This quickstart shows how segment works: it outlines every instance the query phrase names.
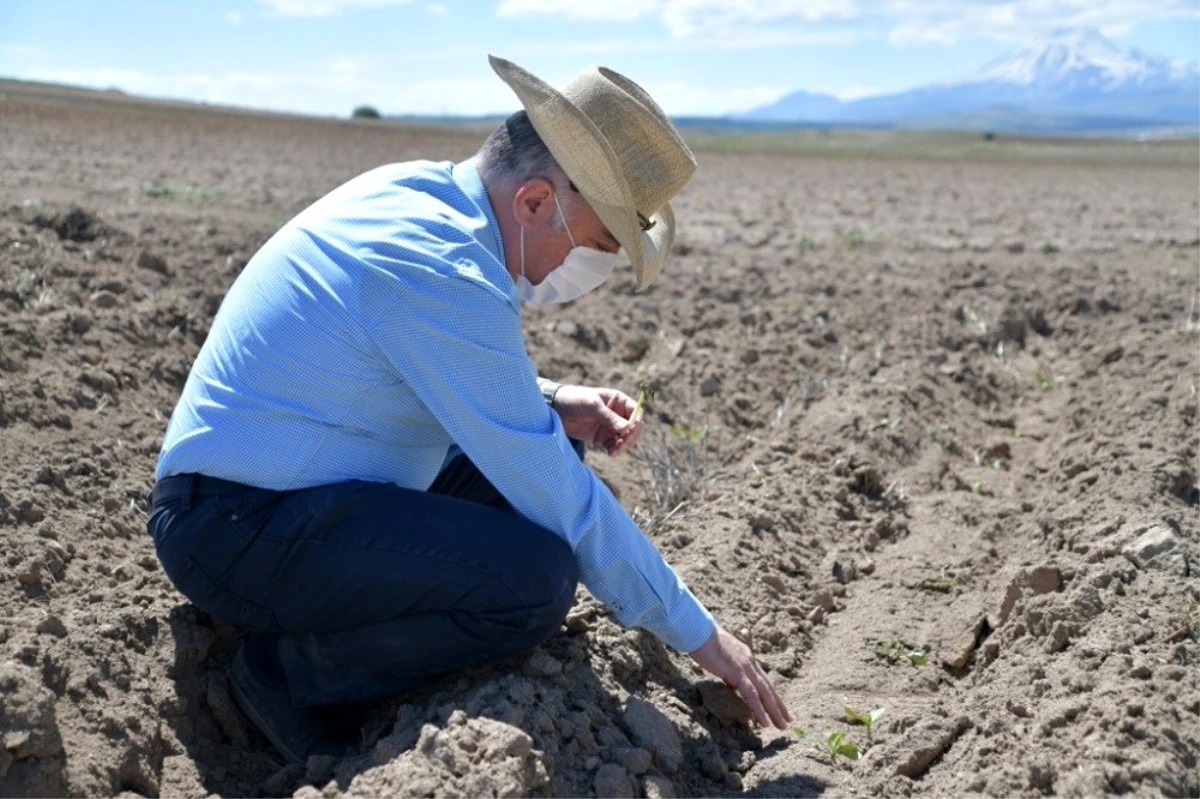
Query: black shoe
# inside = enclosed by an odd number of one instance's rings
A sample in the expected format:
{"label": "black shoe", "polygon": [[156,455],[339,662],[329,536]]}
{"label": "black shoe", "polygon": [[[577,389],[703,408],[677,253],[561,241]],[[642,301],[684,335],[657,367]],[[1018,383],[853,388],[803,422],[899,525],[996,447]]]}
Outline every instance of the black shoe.
{"label": "black shoe", "polygon": [[331,714],[315,708],[298,707],[293,704],[286,683],[270,680],[247,653],[245,643],[236,652],[232,668],[232,685],[234,697],[241,709],[289,763],[305,763],[310,755],[319,754],[340,757],[357,741],[348,734],[346,727],[331,720]]}

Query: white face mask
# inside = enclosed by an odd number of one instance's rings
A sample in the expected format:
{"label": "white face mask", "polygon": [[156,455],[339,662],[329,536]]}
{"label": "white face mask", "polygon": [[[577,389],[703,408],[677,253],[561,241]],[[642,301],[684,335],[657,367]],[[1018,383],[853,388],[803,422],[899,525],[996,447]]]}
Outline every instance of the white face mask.
{"label": "white face mask", "polygon": [[520,236],[521,273],[517,281],[517,290],[520,301],[536,306],[540,306],[571,301],[595,289],[605,282],[618,264],[624,262],[624,256],[619,253],[610,253],[588,247],[576,245],[556,194],[555,202],[572,247],[562,264],[549,273],[538,286],[531,284],[525,276],[524,229],[522,225]]}

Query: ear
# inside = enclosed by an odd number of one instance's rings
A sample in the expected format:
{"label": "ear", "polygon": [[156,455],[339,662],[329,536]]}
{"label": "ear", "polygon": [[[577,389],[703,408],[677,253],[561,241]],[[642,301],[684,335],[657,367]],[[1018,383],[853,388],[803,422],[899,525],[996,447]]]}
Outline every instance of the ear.
{"label": "ear", "polygon": [[518,224],[523,227],[532,227],[545,223],[554,212],[554,187],[549,181],[541,178],[534,178],[520,185],[513,197],[513,214]]}

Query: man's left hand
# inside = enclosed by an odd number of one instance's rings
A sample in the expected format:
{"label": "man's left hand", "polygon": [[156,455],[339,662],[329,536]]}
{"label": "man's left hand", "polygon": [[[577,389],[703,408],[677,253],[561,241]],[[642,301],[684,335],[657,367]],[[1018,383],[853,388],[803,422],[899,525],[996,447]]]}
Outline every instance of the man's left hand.
{"label": "man's left hand", "polygon": [[555,394],[553,407],[559,414],[567,435],[571,438],[603,447],[612,457],[632,447],[641,434],[645,421],[629,422],[637,403],[631,397],[616,389],[587,387],[574,385],[562,385]]}

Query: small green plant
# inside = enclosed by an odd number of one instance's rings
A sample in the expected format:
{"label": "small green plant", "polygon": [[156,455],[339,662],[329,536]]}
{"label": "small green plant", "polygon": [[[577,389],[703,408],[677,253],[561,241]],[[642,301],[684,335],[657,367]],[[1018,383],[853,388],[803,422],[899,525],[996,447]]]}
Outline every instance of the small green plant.
{"label": "small green plant", "polygon": [[968,588],[964,583],[956,579],[944,577],[928,577],[921,580],[908,586],[909,590],[928,592],[950,594],[957,594]]}
{"label": "small green plant", "polygon": [[1049,255],[1057,253],[1061,250],[1059,247],[1051,242],[1048,241],[1043,243],[1040,249],[1043,254]]}
{"label": "small green plant", "polygon": [[855,228],[844,233],[844,239],[846,246],[854,249],[866,246],[871,243],[871,239],[861,230]]}
{"label": "small green plant", "polygon": [[986,483],[983,479],[976,479],[972,484],[971,489],[974,494],[981,496],[990,496],[991,492]]}
{"label": "small green plant", "polygon": [[928,661],[928,654],[924,648],[910,644],[897,637],[889,639],[869,638],[863,639],[867,646],[872,647],[876,659],[885,663],[890,666],[905,662],[916,667],[927,665]]}
{"label": "small green plant", "polygon": [[837,758],[842,757],[855,761],[859,759],[860,754],[856,745],[841,732],[830,732],[823,738],[819,738],[813,734],[804,731],[798,726],[793,726],[793,731],[799,740],[816,740],[823,751],[828,755],[831,765],[837,765]]}
{"label": "small green plant", "polygon": [[639,382],[640,392],[634,410],[629,419],[630,423],[635,423],[641,420],[644,414],[645,403],[653,398],[656,393],[656,390],[650,381],[644,381]]}
{"label": "small green plant", "polygon": [[1044,391],[1052,388],[1054,384],[1053,378],[1041,369],[1034,372],[1033,378],[1034,382]]}
{"label": "small green plant", "polygon": [[882,706],[870,710],[865,713],[861,713],[848,705],[843,704],[843,709],[848,722],[861,724],[865,727],[869,741],[873,739],[872,731],[874,723],[885,714],[885,710]]}
{"label": "small green plant", "polygon": [[684,441],[689,441],[695,444],[702,443],[708,433],[708,425],[696,425],[690,426],[680,423],[673,423],[669,429],[672,434],[677,438]]}
{"label": "small green plant", "polygon": [[830,732],[822,742],[823,747],[829,756],[831,765],[837,765],[837,760],[839,756],[856,762],[860,756],[858,747],[841,732]]}
{"label": "small green plant", "polygon": [[799,233],[796,238],[796,248],[802,253],[810,252],[817,248],[816,242],[812,237],[805,233]]}

